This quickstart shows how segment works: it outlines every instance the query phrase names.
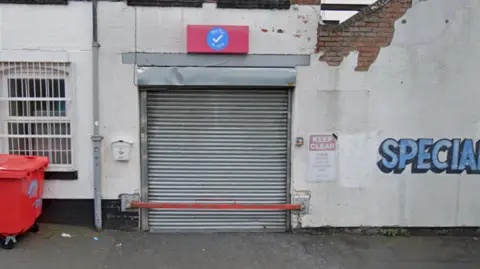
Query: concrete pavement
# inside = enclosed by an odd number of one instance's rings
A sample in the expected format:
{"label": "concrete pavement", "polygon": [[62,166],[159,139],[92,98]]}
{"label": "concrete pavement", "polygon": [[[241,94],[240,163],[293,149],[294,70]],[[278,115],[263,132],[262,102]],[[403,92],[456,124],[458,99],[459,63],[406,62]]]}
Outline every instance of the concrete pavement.
{"label": "concrete pavement", "polygon": [[[480,268],[480,240],[470,237],[393,237],[340,235],[274,234],[151,234],[106,231],[99,234],[87,228],[69,226],[47,225],[43,224],[38,234],[29,234],[20,241],[13,250],[0,250],[0,268],[31,269],[101,269],[109,268],[114,269],[235,269],[239,268],[280,269],[309,269],[313,268],[342,269],[473,269]],[[61,237],[62,233],[70,234],[71,238]]]}

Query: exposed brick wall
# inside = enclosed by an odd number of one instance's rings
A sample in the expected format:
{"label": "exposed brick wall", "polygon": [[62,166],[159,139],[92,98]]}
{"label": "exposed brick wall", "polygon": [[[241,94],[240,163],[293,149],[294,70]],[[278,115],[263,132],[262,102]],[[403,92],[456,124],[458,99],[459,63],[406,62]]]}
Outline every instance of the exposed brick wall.
{"label": "exposed brick wall", "polygon": [[324,61],[331,66],[338,66],[349,53],[357,50],[359,54],[355,71],[367,71],[372,64],[377,58],[381,48],[389,46],[393,38],[395,22],[412,6],[412,0],[379,0],[346,21],[338,25],[319,25],[318,30],[318,35],[317,52],[324,52],[319,60]]}

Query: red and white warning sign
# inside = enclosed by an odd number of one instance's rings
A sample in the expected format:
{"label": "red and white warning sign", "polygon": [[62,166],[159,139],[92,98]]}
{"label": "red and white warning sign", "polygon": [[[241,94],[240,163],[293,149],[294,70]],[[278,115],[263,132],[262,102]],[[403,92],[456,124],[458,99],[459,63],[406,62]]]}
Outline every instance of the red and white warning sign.
{"label": "red and white warning sign", "polygon": [[313,182],[336,181],[337,155],[337,141],[336,137],[332,134],[316,134],[314,135],[309,135],[309,141],[308,145],[309,153],[308,181]]}

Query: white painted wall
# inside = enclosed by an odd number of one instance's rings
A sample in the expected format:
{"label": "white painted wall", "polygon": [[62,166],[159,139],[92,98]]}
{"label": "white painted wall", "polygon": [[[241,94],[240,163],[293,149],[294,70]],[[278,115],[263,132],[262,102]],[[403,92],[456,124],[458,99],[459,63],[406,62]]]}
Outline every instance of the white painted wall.
{"label": "white painted wall", "polygon": [[[294,93],[293,116],[293,137],[316,133],[335,132],[339,135],[338,177],[334,183],[307,183],[308,152],[306,147],[292,148],[292,193],[307,190],[311,192],[311,213],[294,219],[294,226],[313,227],[328,225],[333,226],[445,226],[480,225],[480,197],[475,194],[480,185],[478,176],[434,174],[415,175],[405,172],[401,175],[385,175],[376,168],[378,147],[385,138],[421,137],[444,138],[467,137],[479,139],[480,133],[477,101],[480,96],[476,83],[478,66],[480,34],[480,3],[475,0],[456,1],[454,0],[419,1],[405,15],[406,24],[398,23],[392,45],[381,50],[379,57],[368,72],[354,72],[357,54],[353,53],[338,67],[334,68],[316,60],[320,55],[312,55],[312,66],[298,68],[298,84]],[[174,8],[133,8],[121,3],[103,2],[99,3],[100,73],[101,132],[105,137],[103,145],[103,198],[116,199],[120,193],[138,192],[140,181],[138,91],[134,83],[134,66],[121,64],[121,53],[135,51],[185,53],[185,25],[190,24],[235,24],[251,26],[251,54],[313,54],[316,40],[316,25],[319,19],[318,7],[299,6],[287,11],[216,10],[211,3],[200,9]],[[47,181],[46,197],[67,198],[92,198],[91,113],[91,18],[90,2],[72,2],[67,7],[0,5],[1,60],[69,60],[76,66],[77,131],[76,135],[77,161],[80,179],[76,181]],[[117,137],[130,137],[134,143],[130,163],[121,163],[113,161],[110,144]],[[282,29],[285,33],[276,33],[272,29]],[[17,14],[29,14],[21,17]]]}
{"label": "white painted wall", "polygon": [[[104,137],[103,148],[102,194],[105,199],[116,199],[120,193],[131,193],[139,190],[140,184],[138,126],[138,92],[134,83],[133,66],[121,64],[121,53],[136,51],[183,53],[186,49],[186,37],[185,28],[187,24],[235,24],[251,26],[251,53],[298,54],[308,54],[313,52],[316,40],[316,27],[320,12],[318,7],[295,7],[288,11],[276,11],[216,10],[214,4],[206,4],[202,9],[180,8],[170,8],[130,7],[121,2],[103,2],[99,2],[99,33],[101,46],[100,59],[100,73],[101,133]],[[34,5],[0,5],[0,61],[64,61],[73,63],[77,106],[76,127],[77,131],[74,135],[76,166],[79,172],[79,179],[74,181],[47,181],[44,196],[48,198],[93,198],[93,172],[91,148],[92,120],[91,31],[91,2],[70,2],[68,6]],[[122,163],[113,161],[111,150],[111,142],[118,138],[130,138],[134,142],[130,162]],[[284,33],[276,33],[279,28]]]}
{"label": "white painted wall", "polygon": [[[186,25],[191,24],[211,24],[246,25],[250,26],[250,54],[311,54],[314,50],[316,39],[316,30],[320,12],[319,6],[295,6],[289,10],[273,11],[263,10],[217,9],[215,4],[204,4],[202,9],[190,8],[171,8],[129,7],[122,3],[99,2],[99,18],[100,36],[102,44],[102,51],[106,53],[117,53],[127,51],[131,52],[135,49],[144,52],[186,53]],[[283,33],[277,33],[277,30],[283,30]]]}
{"label": "white painted wall", "polygon": [[50,61],[71,62],[74,70],[73,76],[76,93],[74,97],[78,105],[74,126],[77,131],[74,135],[74,145],[76,152],[75,159],[80,179],[75,181],[50,181],[46,183],[44,197],[49,198],[93,198],[92,165],[91,144],[90,139],[92,122],[91,93],[91,8],[90,4],[73,2],[68,6],[10,5],[0,4],[0,61]]}
{"label": "white painted wall", "polygon": [[[319,6],[298,6],[286,11],[216,9],[216,4],[204,4],[202,9],[188,8],[174,8],[128,7],[123,3],[99,2],[99,34],[101,46],[100,60],[101,118],[101,130],[105,137],[104,143],[103,194],[105,198],[116,199],[120,193],[131,193],[140,189],[139,115],[138,98],[138,90],[134,83],[134,66],[121,64],[121,53],[137,51],[143,52],[186,53],[186,25],[191,24],[209,24],[250,25],[250,48],[252,54],[310,54],[314,52],[316,40],[316,30],[319,19]],[[115,162],[111,153],[111,142],[118,135],[131,138],[134,142],[130,161],[126,163]],[[278,28],[284,33],[277,33]]]}
{"label": "white painted wall", "polygon": [[326,226],[463,226],[480,225],[480,197],[476,193],[480,186],[479,177],[474,175],[418,174],[411,174],[408,169],[401,175],[382,174],[376,166],[379,145],[385,138],[480,138],[480,118],[477,101],[480,97],[477,80],[480,54],[480,19],[477,15],[480,10],[480,2],[473,0],[458,1],[438,0],[434,1],[415,1],[412,9],[408,10],[404,17],[406,24],[397,21],[395,35],[391,46],[383,49],[368,73],[354,72],[357,54],[352,54],[337,68],[329,67],[324,63],[313,61],[312,67],[300,67],[297,87],[295,92],[293,136],[306,136],[310,133],[337,132],[339,139],[338,167],[339,175],[336,182],[324,183],[306,183],[308,154],[307,147],[293,149],[293,188],[298,191],[311,190],[311,214],[295,219],[294,226],[311,227]]}

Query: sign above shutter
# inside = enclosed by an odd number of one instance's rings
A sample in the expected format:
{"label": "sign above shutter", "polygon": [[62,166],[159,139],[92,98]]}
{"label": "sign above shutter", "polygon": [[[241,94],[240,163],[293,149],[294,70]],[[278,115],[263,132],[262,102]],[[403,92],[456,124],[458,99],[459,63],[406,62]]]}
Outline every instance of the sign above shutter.
{"label": "sign above shutter", "polygon": [[187,53],[230,54],[248,54],[249,48],[249,26],[243,26],[198,25],[187,25]]}

